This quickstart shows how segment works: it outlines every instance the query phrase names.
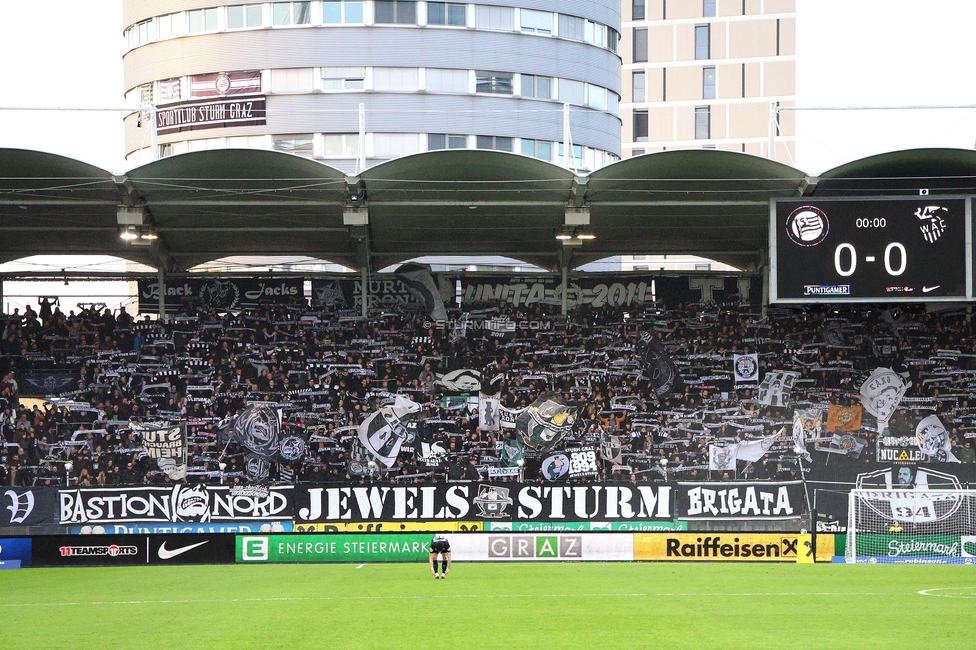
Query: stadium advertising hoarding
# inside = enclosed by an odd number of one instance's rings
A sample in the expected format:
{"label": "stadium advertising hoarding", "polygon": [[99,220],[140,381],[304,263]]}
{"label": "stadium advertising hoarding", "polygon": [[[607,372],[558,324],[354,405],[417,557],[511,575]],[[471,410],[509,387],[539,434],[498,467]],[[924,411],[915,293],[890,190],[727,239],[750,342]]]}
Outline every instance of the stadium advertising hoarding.
{"label": "stadium advertising hoarding", "polygon": [[16,487],[1,487],[0,492],[0,527],[13,526],[28,526],[50,522],[54,519],[57,499],[57,489],[52,487],[34,487],[30,488]]}
{"label": "stadium advertising hoarding", "polygon": [[857,533],[857,553],[859,557],[872,558],[894,562],[905,561],[910,564],[912,559],[926,558],[931,560],[938,559],[953,559],[958,558],[961,563],[971,564],[976,562],[976,535],[942,534],[906,534],[902,533],[880,534]]}
{"label": "stadium advertising hoarding", "polygon": [[966,248],[970,230],[969,199],[938,196],[890,199],[849,197],[845,198],[794,200],[772,200],[770,205],[771,301],[780,303],[841,302],[929,302],[966,300],[971,294],[971,251]]}
{"label": "stadium advertising hoarding", "polygon": [[[217,311],[251,309],[266,303],[285,304],[304,299],[304,280],[292,278],[241,278],[219,279],[173,278],[167,282],[165,289],[165,309],[167,313],[177,313],[187,305],[194,305]],[[138,283],[139,313],[152,313],[158,310],[159,284],[157,280],[139,279]]]}
{"label": "stadium advertising hoarding", "polygon": [[679,483],[676,490],[677,518],[691,520],[791,519],[803,515],[805,498],[801,481],[785,482],[729,482],[707,483]]}
{"label": "stadium advertising hoarding", "polygon": [[450,538],[453,560],[464,561],[634,561],[634,534],[594,533],[582,535],[576,534],[499,534],[485,533],[476,535],[460,535]]}
{"label": "stadium advertising hoarding", "polygon": [[63,489],[58,491],[58,508],[59,522],[63,525],[111,524],[132,522],[209,523],[215,522],[264,521],[288,519],[292,511],[293,486],[277,486],[273,487],[251,486],[236,487],[176,484],[172,486],[119,488]]}
{"label": "stadium advertising hoarding", "polygon": [[401,486],[300,487],[296,493],[295,524],[342,522],[370,522],[459,520],[552,521],[669,521],[673,519],[672,487],[665,485],[596,484],[555,486],[512,483],[501,485],[477,483]]}
{"label": "stadium advertising hoarding", "polygon": [[0,569],[14,569],[28,567],[32,565],[32,539],[23,537],[21,538],[0,538]]}
{"label": "stadium advertising hoarding", "polygon": [[408,534],[276,535],[246,535],[236,536],[236,561],[242,563],[265,562],[294,563],[346,562],[428,562],[431,535],[426,533]]}
{"label": "stadium advertising hoarding", "polygon": [[290,520],[280,521],[240,521],[232,523],[188,523],[184,522],[164,524],[143,523],[133,524],[118,524],[71,526],[68,531],[72,534],[88,534],[92,533],[121,534],[165,535],[170,534],[233,533],[292,532],[294,526]]}
{"label": "stadium advertising hoarding", "polygon": [[[634,534],[634,559],[640,561],[763,561],[796,562],[798,553],[810,554],[814,552],[807,544],[801,543],[801,537],[810,538],[793,534],[748,533],[704,533],[648,534]],[[831,535],[818,535],[816,543],[816,560],[830,562],[834,549],[834,542]]]}
{"label": "stadium advertising hoarding", "polygon": [[33,565],[38,566],[105,566],[163,564],[218,564],[234,562],[234,534],[205,535],[201,534],[185,535],[131,535],[37,536],[33,538]]}
{"label": "stadium advertising hoarding", "polygon": [[407,522],[398,522],[318,523],[295,524],[294,528],[295,532],[356,533],[364,533],[443,532],[476,532],[484,529],[488,522],[468,521],[433,521]]}
{"label": "stadium advertising hoarding", "polygon": [[688,530],[688,523],[684,521],[656,521],[592,522],[588,521],[566,522],[542,522],[532,521],[512,522],[488,521],[484,522],[484,531],[489,532],[511,531],[520,532],[557,532],[561,531],[604,532],[626,532],[679,531]]}

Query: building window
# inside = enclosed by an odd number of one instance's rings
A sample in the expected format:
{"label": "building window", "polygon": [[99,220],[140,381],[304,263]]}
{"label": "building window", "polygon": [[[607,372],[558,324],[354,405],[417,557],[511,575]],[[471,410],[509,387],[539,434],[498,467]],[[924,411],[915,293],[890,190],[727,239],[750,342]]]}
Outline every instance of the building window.
{"label": "building window", "polygon": [[694,268],[695,271],[711,271],[711,263],[695,263]]}
{"label": "building window", "polygon": [[649,124],[648,110],[635,110],[633,113],[633,140],[636,142],[648,142]]}
{"label": "building window", "polygon": [[359,138],[358,134],[325,134],[323,137],[323,155],[326,157],[355,157],[359,155]]}
{"label": "building window", "polygon": [[486,136],[478,135],[477,139],[477,149],[496,150],[509,152],[513,152],[513,138],[500,136]]}
{"label": "building window", "polygon": [[644,20],[646,16],[645,13],[645,0],[633,0],[633,11],[632,9],[633,20]]}
{"label": "building window", "polygon": [[157,18],[157,30],[159,39],[166,39],[183,36],[183,24],[180,13],[171,13]]}
{"label": "building window", "polygon": [[277,69],[271,70],[271,85],[272,93],[308,93],[314,90],[313,76],[314,72],[312,68],[299,68],[295,69]]}
{"label": "building window", "polygon": [[646,154],[646,150],[642,148],[636,148],[632,150],[632,151],[631,157],[635,157]]}
{"label": "building window", "polygon": [[551,77],[523,74],[521,77],[521,97],[544,99],[552,99],[552,93],[553,81]]}
{"label": "building window", "polygon": [[342,23],[351,24],[363,24],[363,2],[359,1],[349,1],[327,0],[322,3],[322,9],[323,15],[322,20],[323,24],[338,24]]}
{"label": "building window", "polygon": [[294,135],[279,137],[275,137],[273,141],[273,150],[283,152],[309,157],[313,156],[313,137],[310,133],[303,135]]}
{"label": "building window", "polygon": [[646,74],[643,70],[637,72],[633,72],[632,79],[632,85],[633,93],[632,102],[646,102]]}
{"label": "building window", "polygon": [[276,2],[272,4],[273,26],[282,26],[310,24],[311,20],[310,9],[311,2]]}
{"label": "building window", "polygon": [[339,91],[364,90],[365,67],[337,67],[335,68],[321,68],[322,86],[322,91]]}
{"label": "building window", "polygon": [[695,58],[699,60],[710,58],[710,27],[707,25],[695,25]]}
{"label": "building window", "polygon": [[477,5],[476,10],[476,28],[483,29],[505,31],[512,31],[514,23],[514,9],[507,7]]}
{"label": "building window", "polygon": [[416,2],[412,1],[398,0],[377,0],[374,5],[375,21],[378,24],[416,24]]}
{"label": "building window", "polygon": [[439,2],[427,2],[428,16],[427,24],[431,25],[466,26],[466,5],[462,4]]}
{"label": "building window", "polygon": [[559,30],[559,37],[561,38],[580,41],[584,41],[585,35],[585,20],[577,17],[559,14],[558,22]]}
{"label": "building window", "polygon": [[156,40],[155,33],[155,28],[154,21],[151,19],[137,24],[132,31],[133,41],[132,45],[133,47],[146,44]]}
{"label": "building window", "polygon": [[227,29],[260,28],[263,24],[263,6],[259,4],[251,5],[235,5],[227,7]]}
{"label": "building window", "polygon": [[703,17],[716,17],[716,0],[703,0]]}
{"label": "building window", "polygon": [[695,108],[695,139],[710,139],[710,106],[699,106]]}
{"label": "building window", "polygon": [[419,88],[419,73],[417,68],[381,68],[377,67],[373,69],[373,89],[378,91],[401,92],[416,92]]}
{"label": "building window", "polygon": [[703,68],[703,78],[702,95],[703,99],[716,99],[716,68],[713,66],[707,66]]}
{"label": "building window", "polygon": [[606,111],[608,107],[608,92],[605,88],[591,84],[587,84],[587,106],[597,110]]}
{"label": "building window", "polygon": [[[582,145],[572,145],[570,167],[576,169],[580,169],[584,167],[584,149]],[[557,150],[558,162],[561,163],[565,160],[564,155],[564,148],[563,143],[557,143]]]}
{"label": "building window", "polygon": [[586,101],[586,83],[564,79],[560,79],[558,90],[559,102],[578,105],[585,105]]}
{"label": "building window", "polygon": [[586,21],[584,38],[586,42],[599,47],[606,48],[607,46],[607,27],[601,24],[588,21]]}
{"label": "building window", "polygon": [[459,149],[467,149],[467,136],[463,135],[443,134],[428,134],[428,150]]}
{"label": "building window", "polygon": [[485,93],[504,94],[513,95],[513,73],[486,71],[476,71],[476,92]]}
{"label": "building window", "polygon": [[521,143],[521,154],[550,162],[552,161],[552,143],[548,141],[535,140],[522,138]]}
{"label": "building window", "polygon": [[200,33],[212,31],[216,31],[218,26],[217,19],[217,8],[192,10],[187,12],[187,32],[190,34]]}
{"label": "building window", "polygon": [[164,158],[173,155],[173,143],[165,143],[159,145],[159,157]]}
{"label": "building window", "polygon": [[648,62],[648,30],[645,28],[635,28],[633,32],[633,50],[634,62]]}
{"label": "building window", "polygon": [[464,94],[469,93],[469,71],[463,70],[428,68],[426,76],[426,88],[428,92]]}
{"label": "building window", "polygon": [[521,31],[525,33],[533,33],[543,35],[551,35],[553,28],[553,14],[550,12],[537,11],[528,9],[521,9],[520,14]]}

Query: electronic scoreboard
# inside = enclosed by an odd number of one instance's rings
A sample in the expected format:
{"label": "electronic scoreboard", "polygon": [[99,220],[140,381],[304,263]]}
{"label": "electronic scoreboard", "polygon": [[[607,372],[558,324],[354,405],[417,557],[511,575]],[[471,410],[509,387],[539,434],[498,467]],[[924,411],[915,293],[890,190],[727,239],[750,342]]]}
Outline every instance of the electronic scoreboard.
{"label": "electronic scoreboard", "polygon": [[972,295],[971,230],[969,199],[956,197],[922,196],[907,198],[850,198],[771,201],[770,262],[770,298],[773,303],[914,302],[964,301]]}

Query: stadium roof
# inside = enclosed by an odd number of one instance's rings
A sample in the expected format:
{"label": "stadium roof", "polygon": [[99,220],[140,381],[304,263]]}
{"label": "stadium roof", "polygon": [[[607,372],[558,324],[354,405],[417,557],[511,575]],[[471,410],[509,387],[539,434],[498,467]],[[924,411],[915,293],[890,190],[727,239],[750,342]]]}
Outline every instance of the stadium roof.
{"label": "stadium roof", "polygon": [[[715,150],[666,151],[624,160],[584,176],[549,163],[505,152],[468,150],[435,151],[399,158],[350,177],[327,165],[290,154],[257,150],[213,150],[174,156],[144,165],[118,176],[76,160],[38,151],[0,148],[0,263],[36,254],[108,254],[175,272],[230,255],[306,255],[356,268],[368,261],[373,270],[423,255],[503,255],[555,270],[563,263],[571,267],[618,254],[697,254],[747,269],[760,266],[768,240],[768,201],[774,197],[915,194],[924,187],[934,193],[971,193],[976,190],[976,151],[925,149],[894,152],[858,160],[813,177],[787,165],[745,154]],[[155,231],[160,239],[134,246],[120,239],[119,206],[143,208],[142,228]],[[574,228],[596,237],[567,247],[555,235]],[[368,209],[368,225],[347,225],[343,214],[360,205]],[[583,222],[567,227],[570,213]],[[589,208],[589,224],[586,219],[576,208]]]}

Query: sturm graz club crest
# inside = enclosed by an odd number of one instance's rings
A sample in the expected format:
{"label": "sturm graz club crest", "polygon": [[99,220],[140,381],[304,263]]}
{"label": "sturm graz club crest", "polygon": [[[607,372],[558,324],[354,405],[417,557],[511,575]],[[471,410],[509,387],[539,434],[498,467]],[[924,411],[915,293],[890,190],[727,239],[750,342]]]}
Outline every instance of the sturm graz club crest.
{"label": "sturm graz club crest", "polygon": [[480,485],[478,494],[473,500],[480,510],[478,516],[491,519],[505,517],[507,508],[513,504],[513,499],[509,497],[510,492],[508,488],[499,487],[490,485]]}
{"label": "sturm graz club crest", "polygon": [[786,227],[788,235],[792,241],[798,245],[806,247],[814,246],[820,243],[827,237],[829,230],[829,221],[825,213],[819,208],[812,206],[802,206],[791,212],[786,221]]}
{"label": "sturm graz club crest", "polygon": [[[900,466],[859,474],[856,479],[856,488],[860,490],[879,490],[876,494],[869,492],[863,495],[863,503],[885,521],[918,524],[947,520],[957,514],[963,502],[963,494],[950,492],[962,489],[961,482],[956,476],[926,468],[906,466]],[[930,493],[926,490],[947,490],[947,492]]]}
{"label": "sturm graz club crest", "polygon": [[306,444],[302,439],[296,436],[289,436],[282,439],[279,451],[280,459],[290,462],[299,460],[304,457],[306,450]]}
{"label": "sturm graz club crest", "polygon": [[735,363],[735,367],[736,375],[742,380],[754,380],[757,378],[758,368],[755,358],[751,355],[741,355],[736,358]]}

